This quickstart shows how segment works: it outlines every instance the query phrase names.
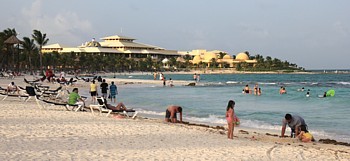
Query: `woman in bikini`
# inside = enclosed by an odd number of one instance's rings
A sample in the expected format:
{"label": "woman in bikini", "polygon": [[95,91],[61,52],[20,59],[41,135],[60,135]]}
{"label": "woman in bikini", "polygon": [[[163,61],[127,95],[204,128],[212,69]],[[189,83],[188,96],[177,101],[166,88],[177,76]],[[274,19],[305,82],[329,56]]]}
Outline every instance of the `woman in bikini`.
{"label": "woman in bikini", "polygon": [[234,127],[233,122],[234,124],[234,108],[235,102],[232,100],[231,99],[228,103],[226,111],[226,118],[228,125],[228,135],[227,133],[228,139],[233,139],[233,135]]}

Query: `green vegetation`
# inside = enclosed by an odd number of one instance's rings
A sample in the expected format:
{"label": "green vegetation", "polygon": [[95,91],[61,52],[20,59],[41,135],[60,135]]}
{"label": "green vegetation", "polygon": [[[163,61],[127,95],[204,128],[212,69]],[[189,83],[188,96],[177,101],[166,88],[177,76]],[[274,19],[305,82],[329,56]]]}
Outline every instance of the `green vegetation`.
{"label": "green vegetation", "polygon": [[[164,57],[155,59],[150,56],[143,58],[130,58],[123,54],[112,54],[76,53],[60,54],[56,52],[46,53],[41,53],[41,48],[48,43],[49,39],[40,30],[33,30],[31,37],[23,37],[20,43],[5,43],[6,40],[12,36],[18,36],[16,30],[8,28],[0,32],[0,69],[19,71],[27,71],[42,70],[44,67],[51,66],[58,71],[74,71],[78,70],[84,73],[90,73],[98,71],[114,72],[149,71],[162,71],[166,70],[171,71],[176,71],[181,70],[183,71],[208,69],[208,64],[201,62],[196,65],[192,65],[190,61],[193,58],[189,55],[185,55],[182,60],[177,61],[177,58],[169,58],[167,66],[165,69],[162,61]],[[296,64],[292,64],[286,61],[282,62],[281,60],[267,56],[266,59],[260,55],[256,55],[254,58],[258,61],[255,65],[244,63],[237,64],[235,68],[238,71],[279,71],[290,72],[304,69],[300,67],[298,68]],[[214,58],[210,63],[209,67],[213,70],[219,68],[219,64]],[[229,68],[229,64],[222,64],[222,68]],[[220,53],[220,58],[224,57],[227,53]],[[250,54],[246,52],[248,56]]]}
{"label": "green vegetation", "polygon": [[257,61],[258,62],[254,65],[249,65],[246,63],[237,64],[236,69],[239,71],[280,71],[287,72],[300,71],[304,71],[305,69],[287,61],[282,61],[276,58],[272,58],[269,56],[266,57],[266,60],[261,54],[260,56],[259,54],[254,57]]}

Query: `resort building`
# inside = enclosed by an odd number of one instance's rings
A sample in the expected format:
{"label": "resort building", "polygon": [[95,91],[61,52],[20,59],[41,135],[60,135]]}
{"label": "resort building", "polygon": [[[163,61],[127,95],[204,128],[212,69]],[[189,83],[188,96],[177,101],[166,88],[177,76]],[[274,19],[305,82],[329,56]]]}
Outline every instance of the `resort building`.
{"label": "resort building", "polygon": [[120,55],[124,56],[128,58],[139,59],[146,58],[150,56],[154,59],[161,60],[165,68],[170,68],[168,63],[170,58],[175,58],[179,62],[185,62],[184,57],[191,58],[193,59],[188,61],[194,65],[204,64],[205,63],[209,68],[214,61],[216,65],[221,68],[234,68],[237,64],[242,63],[255,64],[258,62],[255,60],[250,60],[248,54],[244,52],[232,57],[227,52],[216,50],[208,51],[201,49],[189,51],[185,51],[167,50],[161,47],[134,42],[136,39],[128,37],[115,35],[101,38],[102,42],[99,42],[94,39],[92,41],[83,43],[82,45],[77,47],[73,47],[65,46],[61,44],[55,44],[47,45],[42,47],[42,53],[49,53],[56,52],[61,54],[66,53],[73,53],[78,55],[82,53],[99,54],[97,55],[109,54],[113,54]]}
{"label": "resort building", "polygon": [[211,51],[207,51],[203,49],[197,49],[199,50],[186,51],[178,52],[182,55],[189,55],[193,58],[190,62],[194,65],[199,65],[197,64],[203,63],[207,64],[207,67],[210,67],[213,62],[217,63],[220,68],[224,67],[228,68],[234,68],[236,64],[245,63],[253,65],[257,63],[256,59],[251,60],[246,52],[243,52],[239,53],[235,56],[230,56],[227,52],[223,51],[215,50]]}
{"label": "resort building", "polygon": [[162,48],[155,46],[134,42],[135,39],[127,37],[115,35],[101,38],[104,41],[98,42],[93,38],[92,41],[84,43],[80,46],[76,47],[72,47],[66,46],[59,44],[54,44],[43,46],[42,51],[44,53],[58,52],[59,53],[74,53],[78,54],[82,53],[101,54],[112,54],[123,55],[129,58],[146,58],[148,55],[155,59],[164,58],[177,57],[181,55],[175,50],[166,50]]}

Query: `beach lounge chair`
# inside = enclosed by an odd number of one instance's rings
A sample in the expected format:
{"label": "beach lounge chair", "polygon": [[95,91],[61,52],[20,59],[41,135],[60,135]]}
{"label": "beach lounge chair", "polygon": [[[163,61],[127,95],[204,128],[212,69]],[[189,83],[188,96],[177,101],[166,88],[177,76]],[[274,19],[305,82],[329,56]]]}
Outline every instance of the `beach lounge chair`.
{"label": "beach lounge chair", "polygon": [[24,80],[24,82],[32,86],[38,85],[39,87],[41,84],[42,83],[37,83],[41,80],[28,81],[25,77]]}
{"label": "beach lounge chair", "polygon": [[[134,116],[133,114],[132,118],[135,118],[138,113],[138,112],[132,109],[127,109],[129,110],[112,110],[112,112],[117,113],[124,115],[128,117],[130,117],[132,117],[127,114],[130,113],[134,113]],[[111,110],[109,109],[108,109],[106,104],[103,97],[97,97],[97,100],[99,104],[99,108],[100,107],[105,110],[107,109],[107,110]]]}
{"label": "beach lounge chair", "polygon": [[112,110],[104,108],[104,105],[90,105],[90,109],[93,116],[94,115],[94,111],[95,109],[98,110],[100,115],[104,112],[107,113],[106,117],[108,117],[112,111]]}
{"label": "beach lounge chair", "polygon": [[26,94],[22,94],[22,91],[25,90],[19,87],[18,89],[21,91],[18,93],[17,92],[13,93],[8,92],[7,89],[1,88],[0,91],[4,91],[0,93],[0,95],[4,96],[4,98],[0,101],[3,101],[9,97],[18,97],[21,101],[23,97],[24,98],[30,97]]}
{"label": "beach lounge chair", "polygon": [[[42,102],[44,103],[42,104],[47,104],[53,106],[61,106],[65,107],[66,110],[69,111],[73,110],[73,108],[69,109],[70,106],[66,106],[69,104],[60,102],[56,102],[49,100],[41,99],[37,99]],[[41,107],[46,108],[44,105]],[[73,106],[76,107],[78,106]]]}

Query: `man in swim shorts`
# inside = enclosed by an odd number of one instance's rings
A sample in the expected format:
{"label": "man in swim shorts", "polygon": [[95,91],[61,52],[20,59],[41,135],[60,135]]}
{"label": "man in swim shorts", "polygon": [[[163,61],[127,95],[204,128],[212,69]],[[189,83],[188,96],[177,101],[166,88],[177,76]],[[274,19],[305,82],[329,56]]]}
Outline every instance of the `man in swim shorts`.
{"label": "man in swim shorts", "polygon": [[[293,137],[298,136],[300,132],[300,127],[303,126],[307,127],[307,126],[303,118],[297,115],[286,114],[284,119],[282,121],[282,126],[281,137],[284,137],[285,132],[287,123],[288,125],[291,129],[292,135],[290,136]],[[293,135],[293,133],[294,133],[296,134]]]}
{"label": "man in swim shorts", "polygon": [[166,111],[165,120],[165,122],[169,122],[176,123],[178,122],[176,113],[180,113],[180,124],[182,121],[182,108],[183,107],[172,105],[168,107]]}

